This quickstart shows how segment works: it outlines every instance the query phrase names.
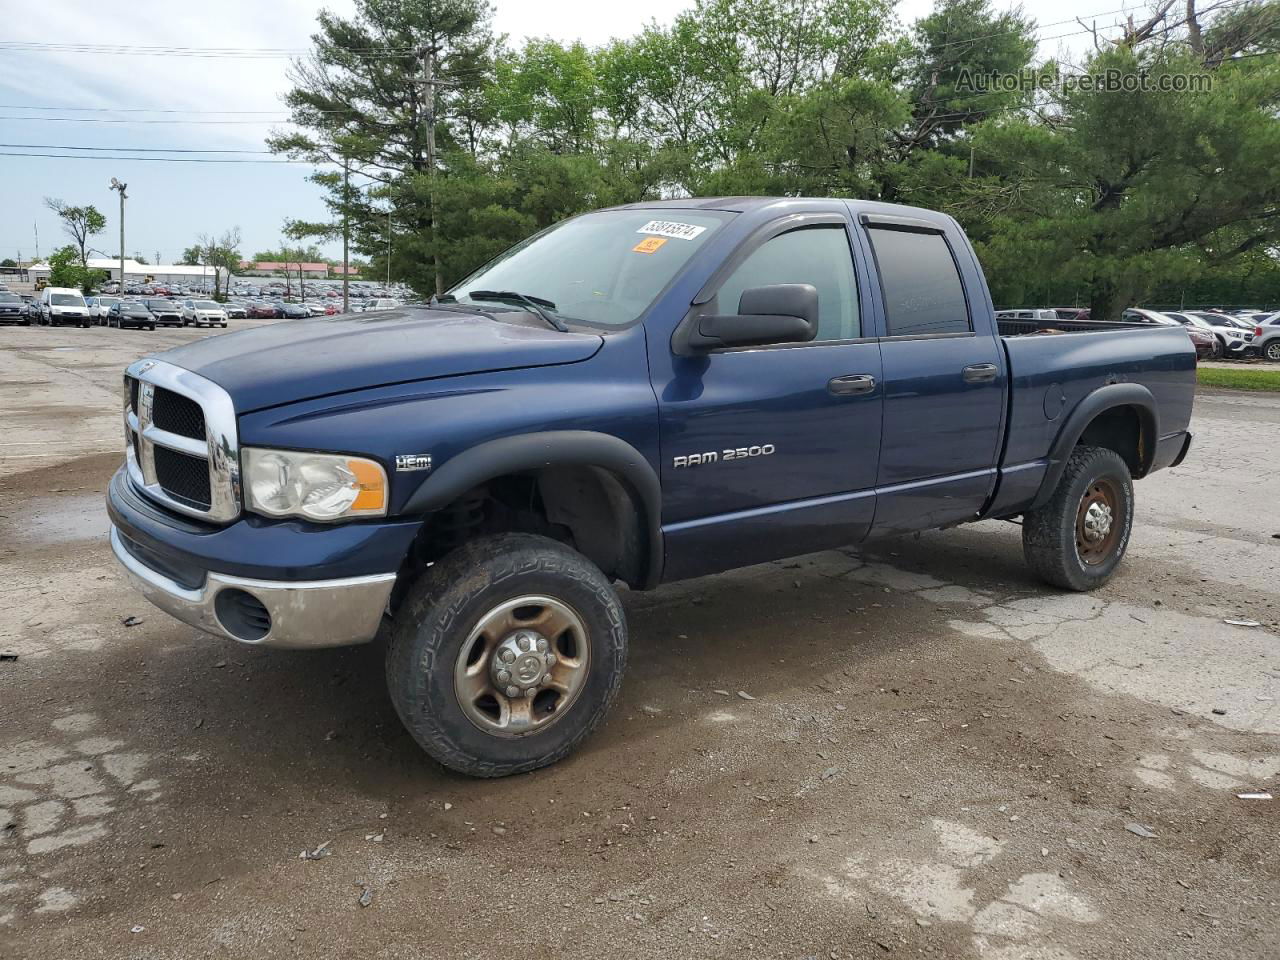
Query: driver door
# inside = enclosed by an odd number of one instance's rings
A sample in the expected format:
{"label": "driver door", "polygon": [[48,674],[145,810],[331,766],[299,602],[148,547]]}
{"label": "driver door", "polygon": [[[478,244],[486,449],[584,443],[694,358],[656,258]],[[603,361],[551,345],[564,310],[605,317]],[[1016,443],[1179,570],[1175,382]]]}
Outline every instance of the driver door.
{"label": "driver door", "polygon": [[655,385],[659,400],[667,579],[676,579],[859,541],[867,534],[874,516],[883,396],[879,345],[872,330],[864,328],[858,282],[868,274],[856,269],[847,220],[839,214],[791,217],[753,237],[730,259],[707,313],[733,314],[744,289],[783,283],[813,284],[819,296],[819,331],[814,341],[758,347],[724,348],[674,358],[669,379]]}

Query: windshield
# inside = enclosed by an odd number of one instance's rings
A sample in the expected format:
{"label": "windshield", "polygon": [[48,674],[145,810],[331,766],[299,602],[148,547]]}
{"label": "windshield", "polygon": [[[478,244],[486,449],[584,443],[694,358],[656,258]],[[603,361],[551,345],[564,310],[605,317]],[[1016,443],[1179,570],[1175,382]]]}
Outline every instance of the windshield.
{"label": "windshield", "polygon": [[0,292],[0,302],[11,303],[18,303],[22,302],[20,296],[10,293],[4,292]]}
{"label": "windshield", "polygon": [[[562,318],[612,326],[624,325],[638,318],[700,247],[730,218],[729,214],[708,211],[640,209],[596,212],[571,219],[517,245],[449,291],[460,300],[468,299],[471,291],[513,292],[538,299],[539,304]],[[490,308],[496,301],[482,298],[475,301]]]}
{"label": "windshield", "polygon": [[166,300],[150,300],[146,302],[148,306],[154,309],[162,308],[163,309],[176,309],[175,305]]}
{"label": "windshield", "polygon": [[195,302],[195,308],[203,310],[216,310],[220,309],[220,305],[216,302],[205,300]]}
{"label": "windshield", "polygon": [[65,294],[52,294],[50,297],[50,304],[57,306],[83,306],[84,302],[81,297]]}

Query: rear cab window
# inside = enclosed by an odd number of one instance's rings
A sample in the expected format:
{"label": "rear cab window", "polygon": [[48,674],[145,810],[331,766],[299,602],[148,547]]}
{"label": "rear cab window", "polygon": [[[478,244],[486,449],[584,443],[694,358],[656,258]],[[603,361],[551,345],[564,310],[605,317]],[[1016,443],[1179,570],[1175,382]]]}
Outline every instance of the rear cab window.
{"label": "rear cab window", "polygon": [[872,226],[867,231],[878,268],[884,298],[888,337],[915,337],[963,334],[973,332],[967,301],[957,265],[943,234]]}

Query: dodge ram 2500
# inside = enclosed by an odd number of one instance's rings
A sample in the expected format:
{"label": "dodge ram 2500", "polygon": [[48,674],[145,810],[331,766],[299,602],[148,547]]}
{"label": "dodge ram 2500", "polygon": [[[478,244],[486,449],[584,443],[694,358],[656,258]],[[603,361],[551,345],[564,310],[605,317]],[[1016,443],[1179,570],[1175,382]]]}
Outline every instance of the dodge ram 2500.
{"label": "dodge ram 2500", "polygon": [[110,538],[117,559],[149,600],[189,625],[251,645],[309,647],[364,643],[386,631],[386,678],[397,713],[426,752],[453,769],[485,777],[527,771],[567,755],[600,723],[620,687],[628,633],[614,583],[636,589],[880,537],[992,518],[1021,518],[1025,557],[1033,572],[1059,589],[1090,590],[1108,581],[1125,553],[1133,517],[1133,480],[1182,461],[1189,447],[1196,356],[1180,327],[1001,336],[977,256],[953,218],[923,209],[835,199],[720,198],[634,204],[573,217],[514,247],[424,307],[279,323],[191,343],[128,366],[122,387],[126,462],[109,485]]}

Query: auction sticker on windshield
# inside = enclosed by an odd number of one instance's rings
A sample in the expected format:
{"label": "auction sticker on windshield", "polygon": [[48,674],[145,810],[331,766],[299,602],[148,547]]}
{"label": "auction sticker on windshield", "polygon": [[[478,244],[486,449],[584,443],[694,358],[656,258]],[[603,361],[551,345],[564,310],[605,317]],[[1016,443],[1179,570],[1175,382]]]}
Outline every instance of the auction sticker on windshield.
{"label": "auction sticker on windshield", "polygon": [[659,249],[667,242],[666,238],[651,236],[640,241],[637,245],[632,248],[633,252],[648,254],[654,253]]}
{"label": "auction sticker on windshield", "polygon": [[647,223],[638,229],[637,233],[692,241],[708,228],[701,226],[671,221],[654,220]]}

